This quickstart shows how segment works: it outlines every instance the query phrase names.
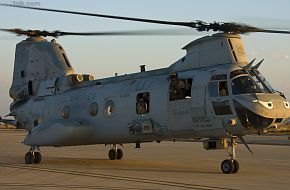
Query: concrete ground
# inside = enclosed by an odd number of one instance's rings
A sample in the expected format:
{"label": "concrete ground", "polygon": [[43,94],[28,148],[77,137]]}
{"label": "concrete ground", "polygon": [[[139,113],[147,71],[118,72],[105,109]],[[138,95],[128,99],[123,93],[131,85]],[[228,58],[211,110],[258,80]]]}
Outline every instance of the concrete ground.
{"label": "concrete ground", "polygon": [[46,189],[50,190],[55,189],[104,189],[109,190],[132,189],[142,190],[161,189],[199,189],[203,190],[214,189],[232,190],[233,189],[260,190],[274,189],[285,190],[290,188],[290,151],[289,142],[285,136],[281,137],[249,137],[246,139],[252,143],[262,142],[268,144],[279,142],[278,145],[265,145],[249,144],[254,153],[253,157],[242,144],[237,147],[237,153],[240,166],[240,170],[238,174],[233,174],[227,175],[222,173],[220,169],[220,163],[228,156],[224,150],[216,151],[209,151],[203,150],[202,143],[198,142],[166,142],[141,144],[142,149],[135,149],[133,145],[126,145],[122,148],[124,152],[124,156],[123,160],[117,161],[108,160],[107,155],[110,146],[99,145],[72,147],[63,147],[59,148],[49,147],[41,147],[43,162],[39,165],[28,165],[24,164],[24,155],[29,149],[21,143],[25,135],[25,131],[0,130],[0,189]]}

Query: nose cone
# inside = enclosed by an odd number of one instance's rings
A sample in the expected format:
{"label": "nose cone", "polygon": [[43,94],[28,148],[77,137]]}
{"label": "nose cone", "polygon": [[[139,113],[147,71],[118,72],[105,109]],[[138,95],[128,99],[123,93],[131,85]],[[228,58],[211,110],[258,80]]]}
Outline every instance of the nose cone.
{"label": "nose cone", "polygon": [[288,119],[290,117],[289,102],[285,99],[277,94],[257,94],[253,96],[244,95],[235,97],[234,102],[234,106],[238,117],[242,125],[247,128],[251,129],[255,129],[261,131],[270,128],[276,128],[282,126]]}

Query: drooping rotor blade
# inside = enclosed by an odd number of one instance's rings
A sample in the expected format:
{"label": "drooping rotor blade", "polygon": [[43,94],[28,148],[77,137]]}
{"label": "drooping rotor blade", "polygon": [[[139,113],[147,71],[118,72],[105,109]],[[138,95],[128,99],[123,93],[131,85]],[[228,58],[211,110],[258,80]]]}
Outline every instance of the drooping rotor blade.
{"label": "drooping rotor blade", "polygon": [[159,35],[174,36],[183,36],[188,35],[192,36],[194,32],[190,31],[183,30],[177,29],[160,29],[158,30],[145,30],[127,31],[111,31],[93,32],[70,32],[54,31],[56,32],[58,36],[72,35],[81,36],[125,36],[141,36]]}
{"label": "drooping rotor blade", "polygon": [[147,30],[127,31],[112,31],[92,32],[70,32],[58,31],[60,30],[50,32],[48,31],[42,30],[44,31],[38,30],[32,30],[12,29],[0,29],[0,31],[8,32],[13,33],[17,35],[24,35],[34,37],[38,36],[42,36],[46,37],[48,36],[55,37],[72,35],[81,36],[117,36],[128,35],[132,36],[143,35],[168,35],[173,36],[178,35],[176,36],[187,35],[193,35],[192,31],[176,29],[172,29],[152,30]]}
{"label": "drooping rotor blade", "polygon": [[24,30],[16,28],[14,29],[0,29],[0,31],[8,32],[13,33],[20,36],[21,35],[32,36],[36,37],[34,36],[45,36],[43,37],[50,36],[56,37],[59,35],[55,32],[42,31],[38,30]]}
{"label": "drooping rotor blade", "polygon": [[20,8],[38,10],[62,13],[80,15],[98,17],[115,19],[132,21],[150,23],[179,26],[183,26],[197,29],[197,31],[218,31],[228,33],[239,33],[241,34],[255,32],[266,33],[289,34],[290,34],[290,31],[286,30],[278,30],[264,29],[247,25],[229,22],[218,22],[208,23],[201,21],[198,20],[190,22],[182,22],[168,21],[162,20],[148,19],[138,18],[128,17],[109,15],[90,13],[72,11],[62,10],[52,9],[33,7],[16,6],[12,5],[3,5],[1,6],[6,6]]}

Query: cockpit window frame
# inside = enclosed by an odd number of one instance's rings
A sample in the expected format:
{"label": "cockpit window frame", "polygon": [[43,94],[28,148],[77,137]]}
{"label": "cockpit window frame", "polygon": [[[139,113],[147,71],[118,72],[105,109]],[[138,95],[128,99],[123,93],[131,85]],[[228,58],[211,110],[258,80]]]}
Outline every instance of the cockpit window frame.
{"label": "cockpit window frame", "polygon": [[212,75],[208,84],[208,91],[210,100],[215,117],[227,117],[232,115],[233,113],[230,100],[230,91],[229,78],[228,73],[225,73],[219,74],[216,73]]}
{"label": "cockpit window frame", "polygon": [[[260,81],[265,89],[266,87],[266,89],[268,92],[268,94],[275,93],[275,91],[265,78],[257,69],[252,69],[249,71],[252,71],[255,75],[259,81],[259,83]],[[252,76],[250,72],[249,74]],[[265,93],[267,93],[266,91]]]}
{"label": "cockpit window frame", "polygon": [[[261,92],[252,92],[255,93],[259,93],[270,94],[275,93],[275,91],[267,81],[267,83],[261,77],[262,75],[257,73],[257,71],[260,73],[259,71],[255,69],[251,69],[250,71],[252,71],[255,76],[259,81],[263,87],[262,89],[260,85],[260,83],[259,85],[255,79],[254,79],[252,74],[248,71],[250,70],[242,69],[238,69],[230,72],[230,80],[232,85],[233,80],[234,80],[239,77],[246,76],[248,76],[255,85],[259,90]],[[232,90],[232,94],[235,95],[246,94],[248,93],[239,93],[237,94],[233,92],[233,86],[231,85]],[[237,74],[233,73],[235,72],[239,74]],[[266,89],[266,90],[264,89],[265,87]]]}
{"label": "cockpit window frame", "polygon": [[[251,94],[264,93],[263,91],[256,82],[250,75],[251,74],[240,74],[242,75],[238,75],[232,78],[231,79],[231,84],[232,94],[235,95],[247,94]],[[249,81],[252,82],[255,86],[259,91],[260,92],[256,91],[258,92],[246,92],[240,91],[240,93],[234,93],[233,82],[235,80],[239,78],[241,78],[242,77],[247,77],[251,80]]]}
{"label": "cockpit window frame", "polygon": [[229,87],[228,78],[227,74],[215,74],[213,75],[212,75],[210,80],[208,84],[208,88],[209,96],[212,97],[229,96]]}

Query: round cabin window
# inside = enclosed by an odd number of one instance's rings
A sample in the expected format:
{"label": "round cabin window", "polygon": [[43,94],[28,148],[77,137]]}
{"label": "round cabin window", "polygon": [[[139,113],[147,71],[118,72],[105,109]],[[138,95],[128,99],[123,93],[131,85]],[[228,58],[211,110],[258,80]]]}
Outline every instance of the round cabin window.
{"label": "round cabin window", "polygon": [[94,103],[91,103],[89,108],[89,112],[91,116],[96,116],[98,112],[98,104],[96,102],[92,102]]}

